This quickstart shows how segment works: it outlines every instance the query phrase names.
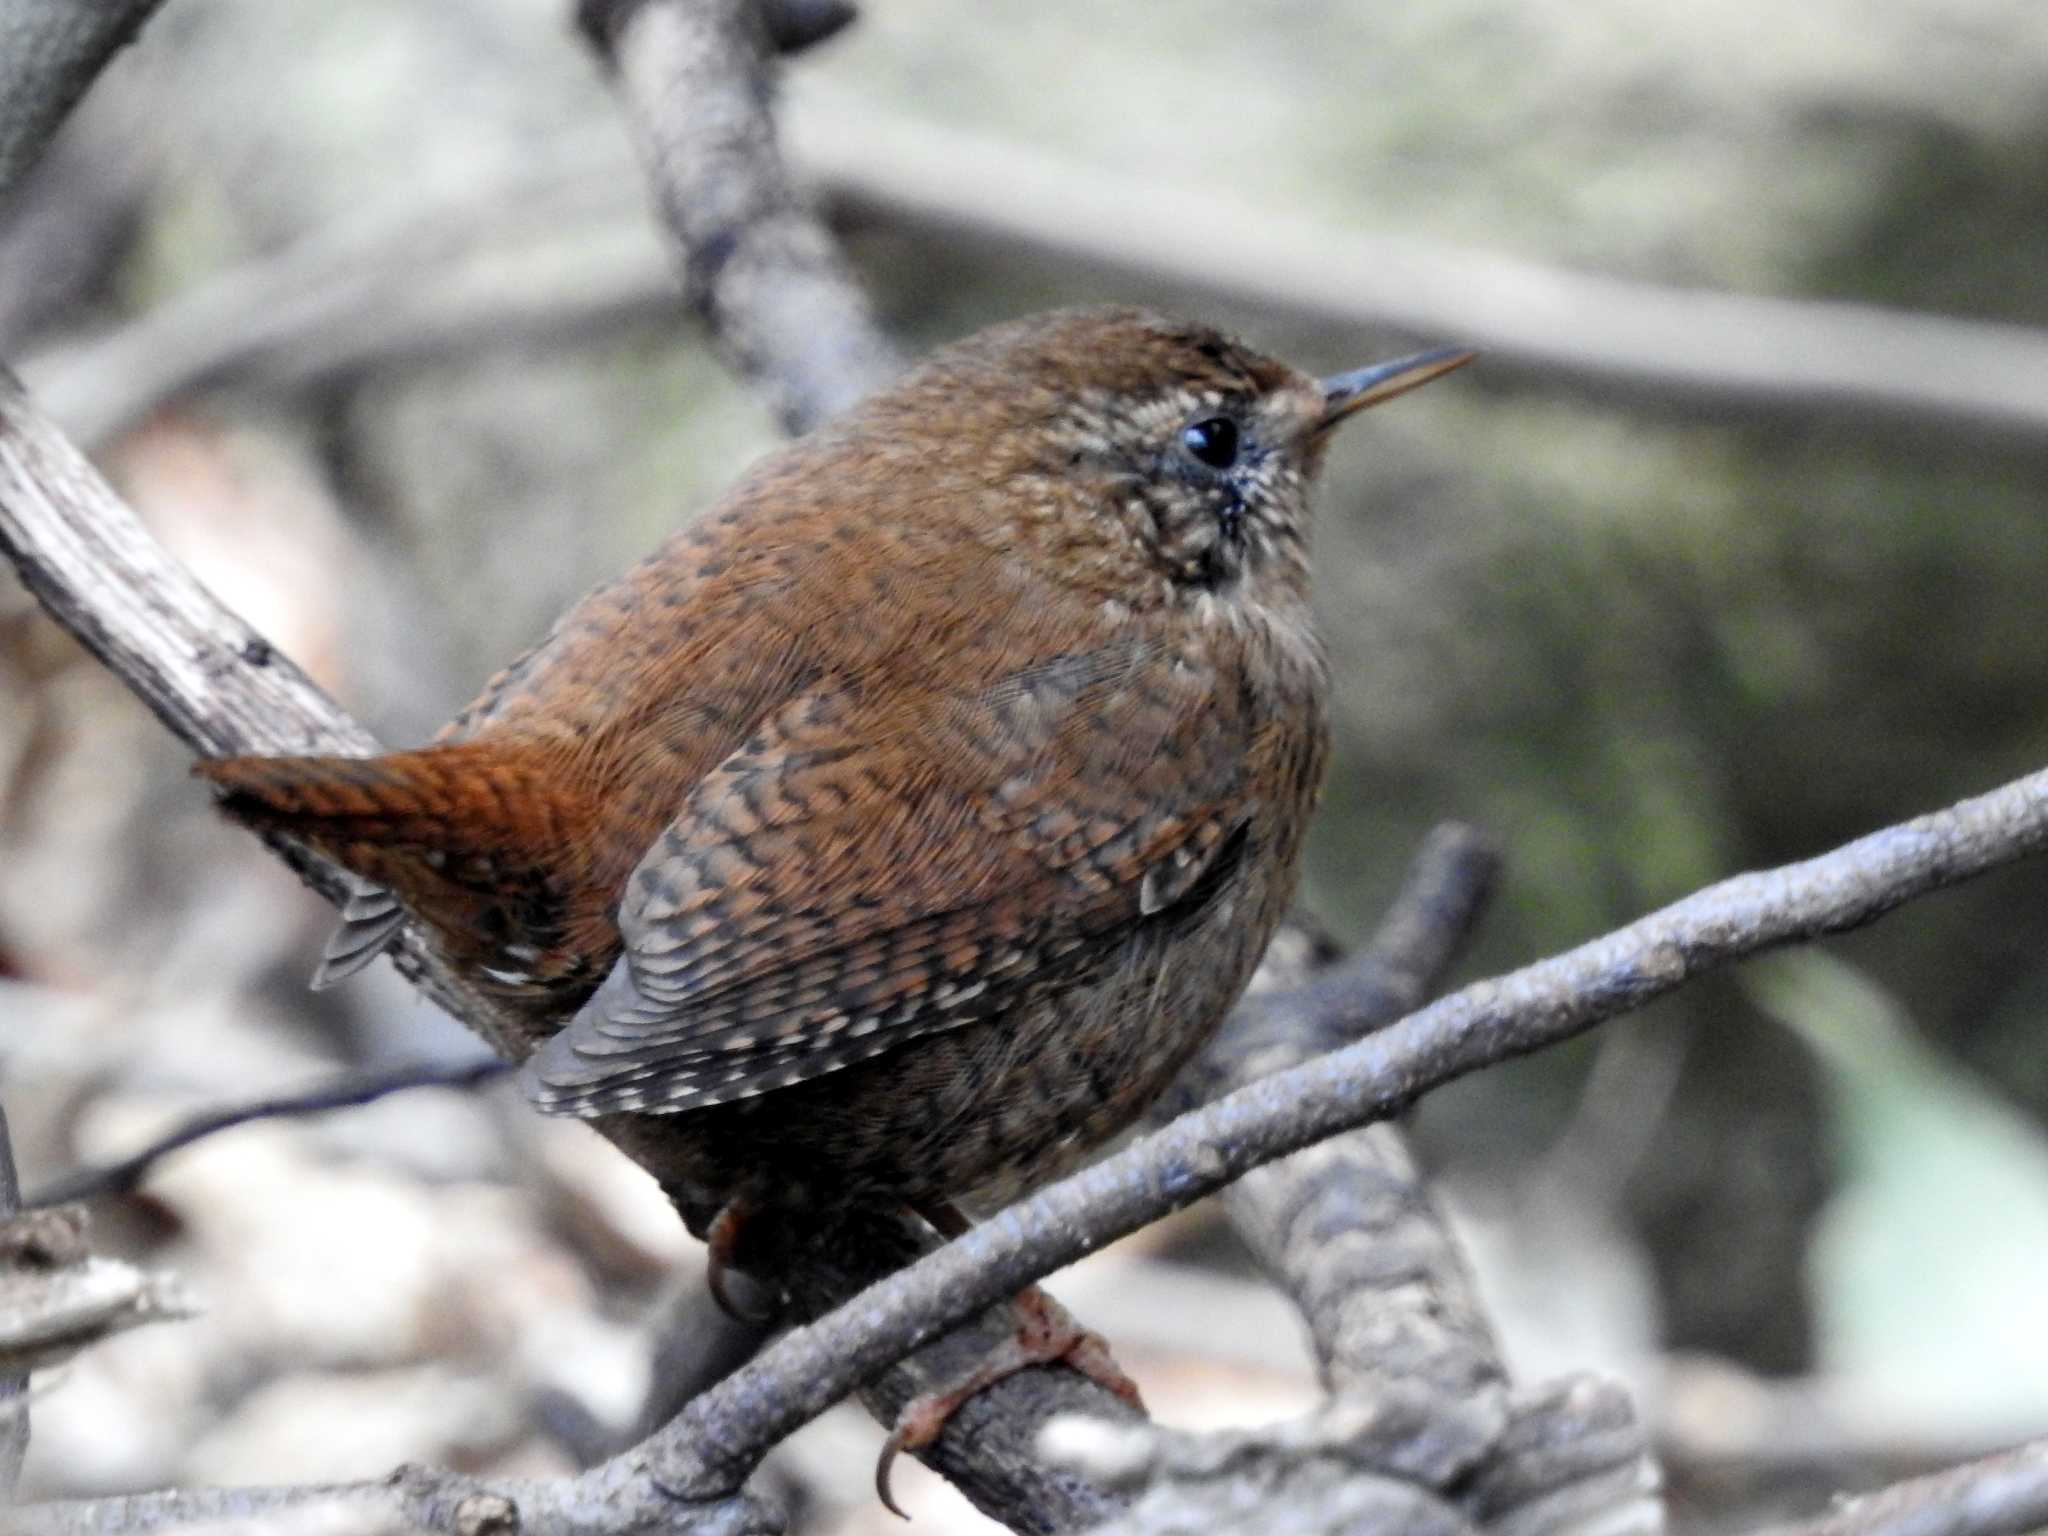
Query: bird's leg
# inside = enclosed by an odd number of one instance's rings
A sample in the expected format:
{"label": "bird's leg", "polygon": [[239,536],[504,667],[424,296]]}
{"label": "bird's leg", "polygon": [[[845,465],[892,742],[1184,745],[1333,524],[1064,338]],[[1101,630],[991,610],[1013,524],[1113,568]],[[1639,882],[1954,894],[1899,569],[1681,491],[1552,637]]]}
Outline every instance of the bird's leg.
{"label": "bird's leg", "polygon": [[971,1229],[971,1223],[957,1207],[946,1201],[913,1207],[914,1212],[929,1225],[943,1238],[949,1242],[963,1235]]}
{"label": "bird's leg", "polygon": [[[933,1443],[962,1404],[994,1383],[1029,1367],[1064,1362],[1141,1412],[1145,1409],[1137,1385],[1118,1367],[1101,1336],[1082,1327],[1062,1305],[1034,1283],[1012,1299],[1011,1305],[1018,1322],[1015,1333],[983,1358],[975,1368],[945,1386],[916,1396],[900,1412],[876,1466],[876,1489],[881,1502],[894,1513],[907,1518],[890,1494],[889,1477],[894,1460],[901,1452],[918,1450]],[[949,1241],[969,1230],[968,1222],[950,1203],[918,1207],[918,1213]]]}
{"label": "bird's leg", "polygon": [[773,1309],[765,1312],[742,1307],[731,1294],[727,1280],[746,1224],[756,1211],[754,1203],[744,1194],[735,1194],[720,1208],[704,1232],[708,1248],[706,1283],[717,1305],[734,1321],[749,1324],[763,1324],[773,1320]]}

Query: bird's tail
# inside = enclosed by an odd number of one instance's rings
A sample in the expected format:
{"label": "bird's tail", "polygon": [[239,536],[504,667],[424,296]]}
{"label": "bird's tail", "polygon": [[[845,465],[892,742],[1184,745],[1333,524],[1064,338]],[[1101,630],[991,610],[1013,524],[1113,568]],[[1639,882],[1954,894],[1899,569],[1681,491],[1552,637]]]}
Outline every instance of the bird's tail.
{"label": "bird's tail", "polygon": [[573,848],[587,825],[586,804],[563,789],[538,752],[494,742],[464,742],[366,758],[320,756],[236,757],[201,761],[194,771],[221,789],[220,807],[231,818],[259,832],[280,833],[304,842],[366,880],[389,888],[423,915],[436,893],[480,895],[532,888]]}

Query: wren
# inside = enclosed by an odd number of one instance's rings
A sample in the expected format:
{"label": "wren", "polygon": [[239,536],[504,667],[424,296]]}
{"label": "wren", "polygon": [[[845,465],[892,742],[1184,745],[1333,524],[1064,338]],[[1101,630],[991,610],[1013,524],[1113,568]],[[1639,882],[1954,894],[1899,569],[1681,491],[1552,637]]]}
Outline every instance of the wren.
{"label": "wren", "polygon": [[995,327],[936,352],[892,387],[762,461],[717,504],[631,571],[577,603],[425,748],[370,758],[234,758],[200,764],[234,818],[303,840],[376,887],[352,904],[319,981],[365,965],[409,922],[517,1022],[526,1092],[554,1115],[639,1117],[633,1147],[666,1181],[739,1211],[829,1198],[943,1211],[1000,1200],[1046,1178],[1130,1124],[1210,1035],[1244,987],[1290,897],[1328,746],[1327,666],[1309,613],[1309,495],[1336,423],[1469,360],[1448,349],[1318,381],[1204,327],[1120,307],[1056,312]]}

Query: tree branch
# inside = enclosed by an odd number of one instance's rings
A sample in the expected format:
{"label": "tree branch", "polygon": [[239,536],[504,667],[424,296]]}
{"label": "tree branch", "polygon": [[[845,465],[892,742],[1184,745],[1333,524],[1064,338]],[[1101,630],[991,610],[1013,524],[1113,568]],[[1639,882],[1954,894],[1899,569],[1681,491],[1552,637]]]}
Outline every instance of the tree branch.
{"label": "tree branch", "polygon": [[1495,377],[1504,369],[1625,391],[1631,402],[1653,397],[1750,413],[1839,413],[1988,434],[2038,436],[2048,429],[2048,332],[2000,323],[1957,319],[1836,301],[1784,299],[1656,284],[1574,271],[1420,239],[1325,227],[1199,189],[1128,179],[1021,147],[868,112],[821,92],[812,111],[788,114],[794,156],[850,210],[956,238],[1138,274],[1145,280],[1331,326],[1391,329],[1480,347]]}
{"label": "tree branch", "polygon": [[[1327,1142],[1249,1175],[1226,1191],[1225,1209],[1259,1262],[1303,1311],[1324,1388],[1331,1393],[1378,1389],[1393,1381],[1419,1385],[1456,1398],[1505,1382],[1505,1371],[1464,1262],[1422,1183],[1404,1133],[1383,1123]],[[1300,991],[1263,1008],[1255,996],[1241,1011],[1214,1056],[1230,1062],[1231,1089],[1315,1058],[1400,1017],[1425,1001],[1476,921],[1498,872],[1499,856],[1473,829],[1449,823],[1431,832],[1361,965],[1322,984],[1320,1004],[1304,1007]],[[1332,983],[1346,993],[1342,1009],[1329,1006]]]}
{"label": "tree branch", "polygon": [[152,1322],[192,1315],[190,1302],[174,1278],[92,1255],[85,1242],[86,1213],[78,1206],[21,1213],[0,1225],[0,1369],[25,1373],[59,1363],[78,1350],[111,1334]]}
{"label": "tree branch", "polygon": [[[373,753],[379,744],[266,639],[227,609],[153,539],[97,472],[31,403],[15,378],[0,364],[0,551],[50,615],[125,683],[177,737],[202,757],[240,753]],[[478,1032],[499,1054],[518,1059],[518,1038],[490,1004],[440,963],[415,936],[408,935],[394,951],[394,964],[432,999]],[[346,874],[294,844],[281,840],[271,845],[311,886],[332,901],[344,901],[352,887]]]}
{"label": "tree branch", "polygon": [[800,197],[785,170],[770,109],[772,41],[756,0],[584,0],[579,12],[587,33],[611,64],[644,167],[681,260],[686,295],[731,367],[771,401],[787,430],[800,434],[859,399],[901,368],[901,358],[881,332],[828,231]]}
{"label": "tree branch", "polygon": [[[2034,439],[2048,433],[2048,333],[2036,328],[1837,302],[1690,290],[1616,279],[1396,236],[1314,224],[1214,194],[1132,181],[1006,143],[932,129],[829,96],[789,111],[796,170],[833,209],[859,220],[1123,274],[1130,282],[1295,317],[1327,329],[1390,329],[1423,337],[1454,336],[1488,348],[1489,367],[1626,394],[1626,400],[1704,403],[1753,417],[1841,417]],[[525,338],[556,341],[673,313],[673,277],[614,187],[619,161],[601,148],[571,145],[461,206],[381,213],[222,272],[104,336],[53,347],[22,367],[55,416],[90,445],[192,389],[224,383],[295,389],[363,370]],[[787,422],[798,386],[771,395]]]}
{"label": "tree branch", "polygon": [[392,1094],[422,1087],[471,1088],[511,1072],[514,1063],[494,1057],[460,1064],[414,1064],[338,1075],[316,1088],[293,1094],[275,1095],[236,1106],[211,1109],[191,1117],[135,1153],[114,1163],[73,1170],[38,1191],[26,1204],[33,1210],[133,1191],[160,1160],[203,1139],[257,1120],[296,1117],[364,1105]]}
{"label": "tree branch", "polygon": [[1338,1394],[1306,1417],[1254,1429],[1197,1435],[1145,1426],[1124,1430],[1093,1424],[1061,1423],[1048,1434],[1048,1452],[1135,1496],[1131,1511],[1092,1536],[1177,1536],[1189,1530],[1225,1528],[1249,1536],[1289,1536],[1304,1530],[1394,1536],[1441,1531],[1449,1535],[1532,1536],[1537,1533],[1651,1536],[1662,1527],[1653,1469],[1641,1454],[1642,1436],[1626,1394],[1614,1386],[1578,1377],[1512,1396],[1496,1390],[1458,1399],[1393,1383],[1368,1394]]}

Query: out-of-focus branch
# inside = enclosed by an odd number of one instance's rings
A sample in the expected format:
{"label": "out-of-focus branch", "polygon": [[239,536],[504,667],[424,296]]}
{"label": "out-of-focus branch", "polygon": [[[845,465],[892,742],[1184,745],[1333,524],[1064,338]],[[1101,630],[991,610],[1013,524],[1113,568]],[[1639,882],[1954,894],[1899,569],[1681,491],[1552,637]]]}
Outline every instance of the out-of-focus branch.
{"label": "out-of-focus branch", "polygon": [[2010,1444],[1989,1425],[1959,1425],[1940,1401],[1874,1403],[1867,1384],[1854,1375],[1760,1376],[1725,1358],[1681,1353],[1667,1356],[1654,1368],[1657,1447],[1675,1479],[1706,1488],[1764,1489],[1812,1485],[1817,1469],[1851,1468],[1865,1474],[1865,1480],[1900,1481],[1989,1456]]}
{"label": "out-of-focus branch", "polygon": [[583,0],[578,11],[588,34],[611,64],[643,164],[682,262],[685,292],[731,367],[771,401],[788,431],[801,433],[851,404],[899,369],[901,357],[883,335],[829,232],[797,191],[784,166],[769,105],[772,40],[757,0]]}
{"label": "out-of-focus branch", "polygon": [[314,387],[359,371],[510,344],[557,344],[602,335],[618,325],[674,313],[673,274],[623,174],[630,165],[610,147],[573,142],[460,201],[368,211],[203,279],[161,305],[105,333],[56,343],[23,359],[19,370],[47,411],[90,450],[172,400],[224,383],[275,391]]}
{"label": "out-of-focus branch", "polygon": [[[1302,1309],[1324,1386],[1331,1393],[1376,1389],[1398,1380],[1459,1397],[1505,1381],[1505,1373],[1461,1255],[1429,1199],[1402,1131],[1383,1123],[1334,1139],[1249,1175],[1226,1192],[1225,1209],[1260,1262]],[[1387,916],[1349,984],[1351,1039],[1391,1022],[1419,1006],[1434,989],[1480,912],[1499,866],[1496,854],[1472,829],[1451,823],[1432,832]],[[1234,1087],[1312,1059],[1346,1042],[1328,1037],[1335,1015],[1315,1008],[1262,1007],[1256,996],[1229,1037]]]}
{"label": "out-of-focus branch", "polygon": [[[798,150],[793,163],[832,209],[868,221],[1119,272],[1157,289],[1295,316],[1329,329],[1386,329],[1486,346],[1490,366],[1652,400],[1688,400],[1756,416],[1840,415],[1993,435],[2048,433],[2048,331],[1868,306],[1677,289],[1562,270],[1473,250],[1308,223],[1216,195],[1132,182],[1002,142],[934,130],[834,98],[794,102],[785,116]],[[618,194],[620,159],[602,146],[570,146],[461,207],[386,213],[227,271],[104,337],[57,346],[23,365],[54,416],[90,445],[184,392],[220,383],[296,388],[369,368],[523,339],[563,340],[672,312],[673,280],[643,222]],[[772,393],[785,413],[801,387]]]}
{"label": "out-of-focus branch", "polygon": [[839,205],[938,233],[1138,274],[1148,281],[1337,326],[1386,329],[1481,347],[1496,377],[1505,367],[1537,376],[1750,413],[1839,412],[1974,431],[2037,436],[2048,429],[2048,332],[1823,300],[1791,300],[1654,284],[1584,273],[1419,239],[1323,227],[1196,188],[1136,181],[1025,148],[861,111],[821,95],[815,110],[786,114],[795,158],[830,186]]}
{"label": "out-of-focus branch", "polygon": [[0,198],[4,196],[40,155],[58,126],[118,49],[131,40],[156,8],[160,0],[14,0],[0,9]]}
{"label": "out-of-focus branch", "polygon": [[470,1088],[492,1080],[512,1070],[513,1063],[496,1057],[453,1065],[427,1063],[343,1074],[315,1089],[293,1094],[275,1095],[241,1105],[210,1110],[191,1117],[135,1153],[112,1164],[83,1168],[62,1176],[35,1194],[28,1204],[38,1209],[132,1191],[160,1160],[205,1138],[258,1120],[296,1117],[364,1105],[395,1093],[423,1087]]}
{"label": "out-of-focus branch", "polygon": [[1827,1515],[1808,1523],[1777,1528],[1760,1536],[2019,1536],[2048,1528],[2048,1438],[1984,1459],[1845,1500]]}

